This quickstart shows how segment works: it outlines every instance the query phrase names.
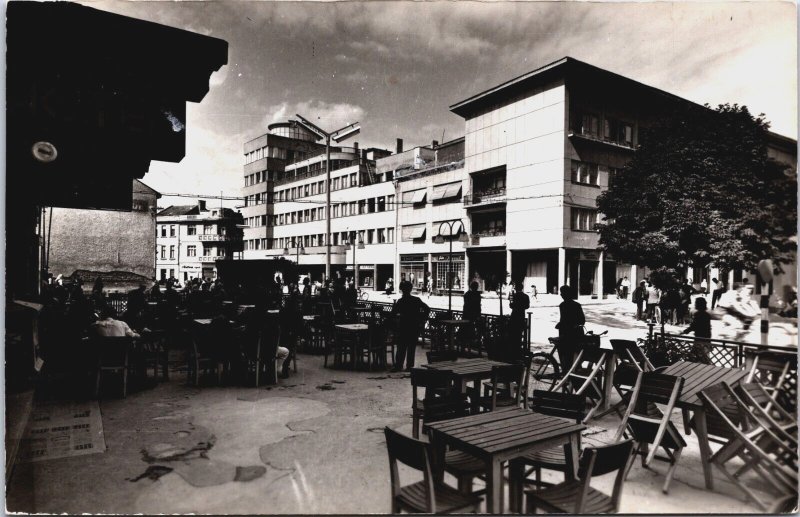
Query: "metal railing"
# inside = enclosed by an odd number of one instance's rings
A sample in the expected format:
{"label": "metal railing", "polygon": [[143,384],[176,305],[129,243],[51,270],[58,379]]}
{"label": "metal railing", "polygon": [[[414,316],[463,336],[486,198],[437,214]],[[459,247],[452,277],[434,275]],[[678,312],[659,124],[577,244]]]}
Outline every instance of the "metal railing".
{"label": "metal railing", "polygon": [[472,192],[467,192],[464,197],[463,200],[465,206],[502,202],[506,202],[506,190],[505,186],[500,188],[496,188],[484,189]]}

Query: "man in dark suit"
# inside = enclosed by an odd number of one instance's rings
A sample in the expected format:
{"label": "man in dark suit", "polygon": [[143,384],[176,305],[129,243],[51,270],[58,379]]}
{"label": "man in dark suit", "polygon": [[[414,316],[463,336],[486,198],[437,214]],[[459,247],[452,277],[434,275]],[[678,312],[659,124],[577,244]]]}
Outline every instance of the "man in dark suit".
{"label": "man in dark suit", "polygon": [[560,292],[563,302],[559,305],[560,319],[556,327],[559,331],[559,342],[557,348],[563,373],[568,371],[572,364],[578,343],[583,334],[582,328],[585,323],[585,317],[581,305],[575,300],[570,286],[565,285],[560,288]]}

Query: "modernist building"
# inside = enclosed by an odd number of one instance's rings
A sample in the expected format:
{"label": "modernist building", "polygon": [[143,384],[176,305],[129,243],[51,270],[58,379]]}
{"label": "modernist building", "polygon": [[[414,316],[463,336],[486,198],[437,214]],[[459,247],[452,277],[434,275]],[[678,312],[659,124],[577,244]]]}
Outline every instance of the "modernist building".
{"label": "modernist building", "polygon": [[[415,289],[422,289],[426,277],[430,276],[432,288],[437,292],[445,292],[451,284],[454,292],[464,292],[467,282],[467,267],[464,243],[457,238],[459,233],[469,233],[469,219],[462,203],[462,198],[466,176],[464,170],[464,137],[439,145],[435,140],[430,147],[418,147],[377,161],[377,170],[382,173],[391,173],[395,179],[397,206],[397,269],[401,280],[410,280]],[[481,224],[480,231],[486,230],[486,225]],[[444,239],[436,239],[440,234]],[[452,256],[449,250],[452,243]]]}
{"label": "modernist building", "polygon": [[49,242],[48,261],[48,271],[54,275],[72,276],[77,273],[82,279],[86,287],[90,288],[96,277],[101,276],[108,289],[128,290],[135,287],[140,283],[148,283],[155,275],[155,264],[152,250],[155,245],[157,200],[162,195],[135,178],[132,187],[132,203],[128,210],[98,210],[54,207],[49,209],[49,235],[45,242]]}
{"label": "modernist building", "polygon": [[217,273],[215,265],[217,260],[233,259],[242,249],[242,217],[240,213],[228,208],[207,208],[205,201],[199,200],[196,205],[180,206],[171,206],[159,212],[156,219],[156,265],[157,279],[161,281],[174,278],[182,282],[198,277],[213,279]]}
{"label": "modernist building", "polygon": [[[567,57],[452,105],[450,110],[465,119],[465,208],[476,238],[467,248],[466,257],[470,275],[486,276],[498,271],[508,271],[516,278],[524,278],[526,289],[534,283],[540,291],[554,292],[557,287],[566,283],[577,287],[580,295],[600,295],[613,292],[617,278],[641,279],[646,273],[629,264],[619,263],[599,249],[594,225],[598,219],[595,199],[607,187],[616,170],[630,159],[638,143],[639,130],[678,103],[689,102],[668,93],[582,62]],[[782,145],[786,161],[796,166],[796,145]],[[709,271],[689,272],[698,283]]]}

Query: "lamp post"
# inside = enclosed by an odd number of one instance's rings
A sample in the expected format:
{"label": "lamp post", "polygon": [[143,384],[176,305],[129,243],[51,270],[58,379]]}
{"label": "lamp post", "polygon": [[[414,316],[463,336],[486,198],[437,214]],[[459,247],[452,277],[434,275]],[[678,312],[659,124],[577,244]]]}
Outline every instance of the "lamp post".
{"label": "lamp post", "polygon": [[356,122],[343,127],[331,132],[326,132],[314,124],[298,114],[299,121],[291,121],[294,123],[300,125],[315,134],[320,138],[325,140],[326,150],[326,180],[325,184],[326,200],[326,208],[325,212],[326,222],[326,227],[325,244],[326,248],[325,281],[330,278],[331,258],[331,234],[330,211],[331,199],[330,195],[331,177],[330,142],[333,140],[338,143],[360,132],[360,125]]}
{"label": "lamp post", "polygon": [[[299,256],[302,252],[303,255],[305,252],[303,244],[302,239],[298,239],[298,244],[299,245],[295,246],[295,241],[293,238],[292,243],[296,250],[296,264],[298,271],[299,276]],[[288,245],[284,247],[284,255],[289,255],[290,253]],[[299,277],[298,280],[299,282]]]}
{"label": "lamp post", "polygon": [[357,232],[355,232],[358,241],[356,244],[348,235],[348,240],[344,250],[349,250],[352,246],[353,254],[353,261],[354,279],[355,287],[358,288],[358,273],[356,263],[356,249],[365,249],[365,244],[364,246],[363,240]]}
{"label": "lamp post", "polygon": [[454,221],[443,221],[440,225],[438,235],[433,239],[434,243],[443,244],[445,240],[442,234],[442,228],[446,226],[448,227],[449,245],[447,285],[448,287],[448,317],[452,319],[452,249],[454,232],[454,228],[456,224],[460,225],[459,230],[457,235],[459,242],[465,243],[469,241],[469,237],[465,230],[464,225],[459,219]]}

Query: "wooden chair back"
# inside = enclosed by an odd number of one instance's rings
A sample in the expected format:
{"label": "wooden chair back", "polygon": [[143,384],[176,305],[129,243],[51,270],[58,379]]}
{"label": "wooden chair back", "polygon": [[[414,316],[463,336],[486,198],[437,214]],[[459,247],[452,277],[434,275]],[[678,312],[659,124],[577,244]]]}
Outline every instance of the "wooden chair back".
{"label": "wooden chair back", "polygon": [[436,513],[435,504],[434,487],[430,457],[429,444],[404,435],[386,427],[384,431],[390,467],[390,476],[393,498],[397,496],[402,488],[397,465],[398,461],[411,468],[422,472],[425,486],[426,500],[429,512]]}
{"label": "wooden chair back", "polygon": [[634,340],[609,339],[610,343],[615,353],[621,364],[626,364],[634,367],[641,371],[654,371],[655,368]]}
{"label": "wooden chair back", "polygon": [[418,396],[418,389],[421,388],[425,389],[425,398],[431,398],[436,394],[440,394],[444,392],[449,392],[452,386],[452,373],[446,370],[433,369],[429,368],[412,368],[410,372],[410,377],[414,399],[421,400]]}
{"label": "wooden chair back", "polygon": [[713,437],[722,438],[726,440],[734,438],[736,435],[735,429],[739,428],[743,425],[742,420],[742,415],[739,409],[739,405],[729,392],[727,392],[722,384],[718,384],[702,390],[698,395],[706,410],[705,414],[708,434]]}
{"label": "wooden chair back", "polygon": [[548,415],[571,419],[579,423],[582,422],[585,416],[586,404],[586,396],[561,392],[540,390],[534,390],[531,402],[531,409],[535,412]]}
{"label": "wooden chair back", "polygon": [[574,513],[578,514],[583,513],[586,500],[589,490],[591,478],[617,472],[612,492],[611,499],[615,512],[619,510],[620,497],[624,483],[626,470],[634,449],[634,440],[626,440],[621,442],[609,445],[597,447],[587,447],[583,452],[579,462],[578,477],[582,484],[581,490],[578,495]]}
{"label": "wooden chair back", "polygon": [[437,351],[430,351],[426,353],[428,363],[433,363],[449,361],[455,361],[458,359],[459,355],[457,351],[445,350],[439,350]]}
{"label": "wooden chair back", "polygon": [[[501,385],[505,385],[509,391],[509,397],[513,398],[516,405],[520,404],[525,383],[525,365],[521,364],[511,364],[509,365],[497,365],[492,367],[492,397],[491,410],[496,409],[499,389]],[[516,387],[515,393],[511,393],[513,383]],[[529,359],[528,366],[531,364]]]}
{"label": "wooden chair back", "polygon": [[[621,439],[626,430],[630,430],[637,442],[654,444],[653,448],[648,455],[646,460],[648,464],[654,458],[658,447],[662,446],[671,449],[679,449],[687,445],[670,419],[671,414],[683,387],[684,378],[651,372],[640,372],[635,385],[627,408],[615,438],[615,442]],[[666,406],[662,412],[654,404],[657,402]]]}
{"label": "wooden chair back", "polygon": [[92,338],[92,345],[95,353],[103,368],[110,368],[121,367],[127,364],[129,354],[133,346],[133,341],[131,337],[105,337],[100,336]]}
{"label": "wooden chair back", "polygon": [[788,422],[796,422],[796,415],[791,414],[784,408],[780,404],[776,404],[771,394],[758,382],[751,382],[737,385],[734,390],[740,397],[745,402],[749,405],[759,407],[764,413],[772,415],[783,423]]}

